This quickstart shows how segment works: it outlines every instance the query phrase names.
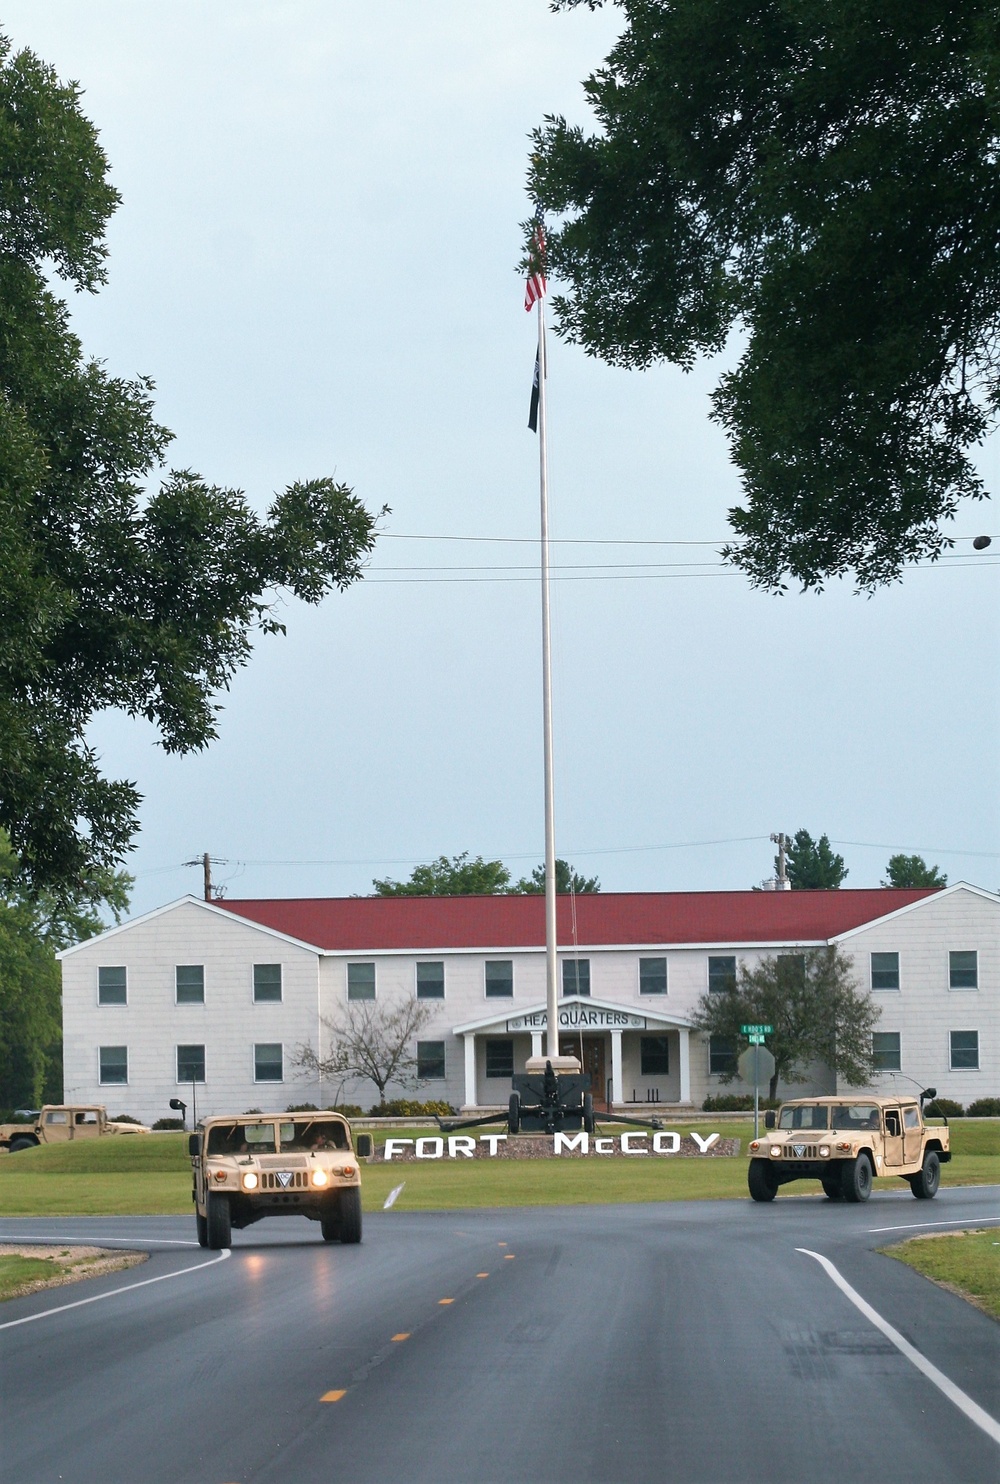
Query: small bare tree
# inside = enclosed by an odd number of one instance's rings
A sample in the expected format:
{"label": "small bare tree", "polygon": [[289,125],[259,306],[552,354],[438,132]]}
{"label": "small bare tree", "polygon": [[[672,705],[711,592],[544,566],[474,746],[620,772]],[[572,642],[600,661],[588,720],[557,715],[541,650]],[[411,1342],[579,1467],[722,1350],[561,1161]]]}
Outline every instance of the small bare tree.
{"label": "small bare tree", "polygon": [[385,1102],[386,1087],[393,1081],[403,1086],[415,1086],[418,1082],[414,1039],[432,1016],[431,1007],[416,1000],[405,999],[397,1001],[359,1000],[350,1002],[336,1015],[321,1018],[330,1036],[329,1052],[325,1057],[307,1042],[297,1047],[291,1063],[304,1071],[324,1077],[340,1078],[355,1077],[373,1081],[378,1091],[380,1104]]}

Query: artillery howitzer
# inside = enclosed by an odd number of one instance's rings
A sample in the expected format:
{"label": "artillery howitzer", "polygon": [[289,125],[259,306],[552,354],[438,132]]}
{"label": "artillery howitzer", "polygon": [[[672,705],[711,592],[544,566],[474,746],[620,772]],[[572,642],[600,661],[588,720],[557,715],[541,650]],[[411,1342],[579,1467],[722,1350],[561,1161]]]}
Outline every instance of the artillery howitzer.
{"label": "artillery howitzer", "polygon": [[[510,1135],[526,1132],[554,1133],[582,1129],[589,1134],[595,1133],[596,1122],[590,1076],[577,1072],[555,1073],[550,1060],[546,1060],[544,1069],[515,1074],[507,1111],[469,1120],[436,1119],[442,1131],[447,1132],[506,1121]],[[658,1118],[644,1119],[602,1112],[599,1119],[603,1123],[619,1123],[659,1129],[664,1126]]]}

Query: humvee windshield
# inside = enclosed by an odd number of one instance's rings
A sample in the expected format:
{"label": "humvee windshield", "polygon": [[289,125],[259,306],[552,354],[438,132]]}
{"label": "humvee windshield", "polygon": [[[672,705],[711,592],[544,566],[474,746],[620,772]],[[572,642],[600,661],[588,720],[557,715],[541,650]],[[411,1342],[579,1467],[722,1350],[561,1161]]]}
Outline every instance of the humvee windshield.
{"label": "humvee windshield", "polygon": [[237,1155],[241,1153],[275,1153],[274,1124],[270,1122],[251,1124],[216,1125],[209,1130],[208,1155]]}
{"label": "humvee windshield", "polygon": [[797,1130],[825,1130],[827,1126],[827,1107],[823,1105],[786,1106],[781,1109],[778,1126],[780,1129]]}
{"label": "humvee windshield", "polygon": [[288,1150],[345,1149],[349,1147],[346,1127],[338,1120],[309,1120],[282,1121],[279,1131],[282,1151]]}
{"label": "humvee windshield", "polygon": [[864,1130],[878,1130],[880,1126],[879,1110],[875,1105],[857,1104],[847,1104],[845,1105],[834,1105],[831,1110],[831,1125],[833,1129],[848,1132]]}

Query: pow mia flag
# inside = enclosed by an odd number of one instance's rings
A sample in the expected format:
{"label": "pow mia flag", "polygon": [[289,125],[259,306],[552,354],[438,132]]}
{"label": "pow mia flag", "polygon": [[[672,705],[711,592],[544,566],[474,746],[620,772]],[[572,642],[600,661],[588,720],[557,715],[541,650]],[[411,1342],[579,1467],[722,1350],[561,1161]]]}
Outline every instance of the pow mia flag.
{"label": "pow mia flag", "polygon": [[539,354],[536,350],[532,388],[530,400],[528,426],[531,431],[537,433],[539,398],[539,381],[540,369]]}

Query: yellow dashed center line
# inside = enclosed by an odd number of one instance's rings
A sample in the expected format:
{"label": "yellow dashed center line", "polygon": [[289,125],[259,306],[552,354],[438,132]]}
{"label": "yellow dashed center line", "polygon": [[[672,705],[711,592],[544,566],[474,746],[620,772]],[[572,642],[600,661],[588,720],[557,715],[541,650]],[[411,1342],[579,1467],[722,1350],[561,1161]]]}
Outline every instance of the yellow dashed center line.
{"label": "yellow dashed center line", "polygon": [[451,1298],[444,1298],[438,1301],[439,1305],[450,1305],[455,1301]]}
{"label": "yellow dashed center line", "polygon": [[339,1401],[347,1394],[344,1388],[339,1390],[331,1390],[325,1393],[321,1396],[320,1401],[330,1403]]}
{"label": "yellow dashed center line", "polygon": [[504,1255],[504,1260],[514,1260],[514,1254],[508,1253]]}
{"label": "yellow dashed center line", "polygon": [[488,1272],[481,1272],[476,1274],[477,1278],[482,1279],[488,1278],[489,1274]]}
{"label": "yellow dashed center line", "polygon": [[410,1332],[405,1332],[401,1333],[398,1333],[392,1336],[393,1342],[401,1342],[407,1340],[410,1336]]}
{"label": "yellow dashed center line", "polygon": [[507,1242],[498,1242],[497,1246],[501,1247],[505,1247],[508,1245]]}

